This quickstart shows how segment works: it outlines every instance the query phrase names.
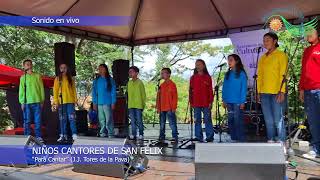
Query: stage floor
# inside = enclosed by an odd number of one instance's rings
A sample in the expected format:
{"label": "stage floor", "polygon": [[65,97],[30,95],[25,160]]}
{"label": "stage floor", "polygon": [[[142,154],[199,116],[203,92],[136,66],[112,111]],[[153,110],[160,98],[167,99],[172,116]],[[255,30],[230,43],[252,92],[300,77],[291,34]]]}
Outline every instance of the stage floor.
{"label": "stage floor", "polygon": [[[195,179],[194,153],[195,153],[194,149],[181,149],[175,148],[179,146],[189,138],[191,134],[191,129],[189,124],[178,124],[180,142],[178,145],[174,146],[168,141],[169,146],[163,149],[163,155],[148,155],[149,161],[148,170],[141,174],[130,177],[128,179],[165,180],[186,180]],[[36,167],[21,168],[0,166],[0,180],[5,179],[9,179],[10,175],[16,175],[30,179],[41,179],[53,180],[57,179],[74,180],[74,179],[81,180],[93,179],[91,180],[118,179],[116,178],[73,172],[73,165],[49,164]],[[320,159],[317,159],[318,163],[313,161],[307,160],[297,156],[292,157],[288,161],[294,161],[298,163],[297,170],[299,171],[298,180],[305,180],[310,177],[320,177],[320,167],[319,165]],[[155,123],[155,127],[151,124],[146,124],[144,145],[148,145],[148,143],[156,143],[159,135],[159,125]],[[258,136],[254,137],[250,137],[249,141],[254,142],[258,141],[262,142],[265,140],[263,136]],[[227,133],[223,133],[221,137],[222,143],[230,142],[230,138]],[[287,175],[292,179],[295,175],[292,169],[287,169]],[[169,126],[167,126],[166,137],[171,140],[171,131]],[[296,146],[296,154],[300,155],[307,149],[298,149]],[[215,133],[215,138],[214,143],[219,143],[220,139],[219,135]],[[90,137],[93,139],[104,139],[104,138]],[[187,144],[181,148],[186,148],[188,144]],[[53,143],[57,139],[52,139]],[[105,138],[107,142],[108,138]]]}
{"label": "stage floor", "polygon": [[[150,179],[157,180],[186,180],[195,179],[195,167],[193,163],[194,161],[194,150],[190,149],[177,149],[168,147],[170,148],[164,148],[163,155],[149,155],[148,157],[149,159],[148,170],[141,174],[129,177],[129,179],[150,180]],[[10,167],[0,166],[0,179],[10,179],[10,175],[19,175],[28,179],[42,179],[53,180],[57,179],[74,180],[82,180],[93,179],[91,180],[119,179],[117,178],[108,177],[74,172],[72,165],[61,165],[49,164],[37,167],[21,168]],[[319,165],[320,159],[316,159],[317,162],[312,161],[301,158],[297,156],[293,156],[295,157],[289,159],[289,161],[294,161],[298,163],[297,169],[299,173],[298,180],[305,180],[310,177],[320,177],[320,167]],[[287,175],[291,178],[295,177],[295,172],[291,169],[287,169]],[[297,155],[301,155],[304,152],[300,149],[295,149]]]}
{"label": "stage floor", "polygon": [[[150,179],[157,180],[189,180],[195,178],[195,171],[194,164],[184,157],[179,157],[176,161],[158,160],[154,160],[158,158],[150,157],[149,166],[148,170],[144,173],[129,177],[129,179],[150,180]],[[9,177],[5,179],[9,179],[10,175],[19,174],[19,173],[28,179],[33,179],[35,178],[27,178],[30,177],[39,177],[35,179],[46,179],[51,180],[57,179],[82,180],[92,179],[93,180],[115,180],[120,178],[115,178],[74,172],[72,165],[46,165],[38,167],[20,168],[8,167],[0,166],[0,173],[6,173]],[[295,157],[291,160],[295,160],[298,164],[297,170],[299,171],[298,180],[305,180],[310,177],[320,177],[320,167],[318,163],[303,159],[298,157]],[[292,178],[295,177],[295,173],[291,170],[287,170],[287,175]],[[184,161],[184,158],[186,162],[181,162],[181,160]],[[0,175],[1,180],[3,176]]]}

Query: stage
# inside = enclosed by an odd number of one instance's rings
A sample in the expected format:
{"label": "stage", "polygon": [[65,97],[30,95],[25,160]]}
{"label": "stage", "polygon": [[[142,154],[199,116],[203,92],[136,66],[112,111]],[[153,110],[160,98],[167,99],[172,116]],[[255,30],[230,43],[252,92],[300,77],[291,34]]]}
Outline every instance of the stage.
{"label": "stage", "polygon": [[[164,147],[161,155],[148,155],[149,162],[147,171],[137,175],[128,177],[128,179],[143,179],[147,180],[151,179],[158,180],[184,180],[195,179],[195,167],[194,163],[195,151],[194,149],[186,149],[187,145],[182,148],[178,148],[190,135],[189,125],[179,125],[180,141],[178,145],[172,145],[169,140],[171,137],[169,127],[167,130],[167,139],[168,147]],[[35,166],[31,166],[27,168],[21,168],[0,166],[0,179],[10,179],[10,177],[22,177],[30,179],[46,179],[50,180],[59,179],[77,179],[81,180],[90,179],[98,180],[111,179],[119,179],[117,178],[80,173],[73,171],[73,164],[46,164],[48,165]],[[304,148],[304,149],[294,146],[297,156],[287,159],[291,162],[296,162],[297,166],[296,169],[287,168],[287,174],[289,178],[294,178],[296,173],[293,171],[298,170],[298,180],[304,180],[310,177],[320,177],[320,167],[319,165],[320,159],[312,161],[297,157],[309,149]],[[156,142],[158,131],[158,125],[148,124],[150,125],[146,125],[145,140],[143,141],[136,142],[137,145],[142,146],[148,146]],[[229,143],[229,137],[226,133],[222,133],[222,143]],[[214,143],[219,143],[219,135],[216,133]],[[102,139],[108,140],[107,138],[91,137],[91,139],[101,140]],[[204,156],[210,156],[210,154],[204,154]],[[254,138],[255,142],[258,138]]]}
{"label": "stage", "polygon": [[[166,148],[162,156],[148,156],[149,160],[148,170],[141,174],[136,175],[128,178],[131,179],[148,180],[152,179],[157,180],[187,180],[195,178],[195,168],[193,162],[194,158],[194,150],[188,149],[178,149]],[[35,178],[52,180],[57,179],[77,179],[82,180],[91,179],[95,180],[114,179],[119,179],[117,178],[108,177],[74,172],[72,165],[49,164],[37,167],[20,168],[0,166],[0,179],[10,179],[9,177],[14,175],[17,176],[21,176],[29,179],[33,179]],[[310,177],[320,177],[320,167],[318,163],[311,161],[298,157],[294,157],[289,159],[298,163],[297,169],[299,173],[298,176],[298,180],[305,180]],[[293,169],[287,169],[287,175],[291,178],[295,177],[295,173]],[[301,155],[302,151],[301,153],[298,149],[296,152]]]}

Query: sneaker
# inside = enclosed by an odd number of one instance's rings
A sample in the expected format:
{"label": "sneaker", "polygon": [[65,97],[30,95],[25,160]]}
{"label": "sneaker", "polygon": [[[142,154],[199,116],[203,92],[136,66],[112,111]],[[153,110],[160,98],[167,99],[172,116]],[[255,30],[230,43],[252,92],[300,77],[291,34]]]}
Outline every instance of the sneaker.
{"label": "sneaker", "polygon": [[213,142],[215,140],[211,138],[206,138],[206,142]]}
{"label": "sneaker", "polygon": [[179,138],[177,137],[173,138],[169,141],[173,141],[178,142],[179,140]]}
{"label": "sneaker", "polygon": [[315,159],[317,156],[316,152],[312,150],[313,151],[309,151],[309,152],[302,155],[304,157],[310,159]]}
{"label": "sneaker", "polygon": [[99,137],[107,137],[107,135],[103,133],[99,135],[101,136]]}
{"label": "sneaker", "polygon": [[37,139],[40,143],[44,143],[44,141],[41,137],[37,137]]}
{"label": "sneaker", "polygon": [[194,141],[203,142],[203,139],[195,138]]}
{"label": "sneaker", "polygon": [[115,138],[115,136],[113,135],[108,135],[108,138]]}
{"label": "sneaker", "polygon": [[144,138],[144,136],[143,135],[139,135],[138,138],[139,140],[143,140]]}
{"label": "sneaker", "polygon": [[136,140],[136,137],[132,135],[130,135],[129,138],[131,140]]}
{"label": "sneaker", "polygon": [[282,143],[284,154],[284,155],[288,155],[286,146]]}
{"label": "sneaker", "polygon": [[77,134],[73,134],[72,137],[73,141],[77,140],[78,138]]}
{"label": "sneaker", "polygon": [[275,141],[273,140],[268,140],[267,143],[275,143]]}
{"label": "sneaker", "polygon": [[59,139],[56,141],[59,143],[63,142],[64,140],[65,142],[65,137],[61,135],[60,135]]}

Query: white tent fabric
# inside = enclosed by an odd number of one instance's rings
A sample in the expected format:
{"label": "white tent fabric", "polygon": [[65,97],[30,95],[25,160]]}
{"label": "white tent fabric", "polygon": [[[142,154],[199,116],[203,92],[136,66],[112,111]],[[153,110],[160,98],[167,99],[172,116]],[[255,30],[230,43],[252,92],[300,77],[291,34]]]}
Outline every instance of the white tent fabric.
{"label": "white tent fabric", "polygon": [[65,34],[69,34],[99,41],[132,46],[147,44],[173,42],[203,39],[210,39],[220,37],[226,37],[227,34],[252,30],[261,29],[264,23],[264,17],[266,17],[274,12],[282,15],[288,19],[296,19],[300,12],[309,20],[314,17],[320,15],[320,0],[0,0],[0,14],[4,15],[53,16],[132,16],[134,20],[131,24],[124,26],[97,26],[75,27],[36,27],[36,28],[56,33]]}

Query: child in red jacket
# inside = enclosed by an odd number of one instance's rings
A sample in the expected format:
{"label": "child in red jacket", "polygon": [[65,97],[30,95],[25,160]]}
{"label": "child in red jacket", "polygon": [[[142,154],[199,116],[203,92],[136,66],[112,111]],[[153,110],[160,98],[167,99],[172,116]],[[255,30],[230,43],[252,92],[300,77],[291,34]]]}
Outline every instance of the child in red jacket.
{"label": "child in red jacket", "polygon": [[213,90],[211,77],[208,72],[205,62],[201,59],[196,60],[194,73],[190,80],[190,86],[189,99],[191,106],[194,111],[195,125],[195,135],[198,141],[202,142],[203,140],[202,125],[201,127],[202,121],[202,115],[203,113],[204,124],[205,122],[206,140],[208,142],[212,142],[214,138],[214,134],[211,116],[211,111],[213,100]]}

